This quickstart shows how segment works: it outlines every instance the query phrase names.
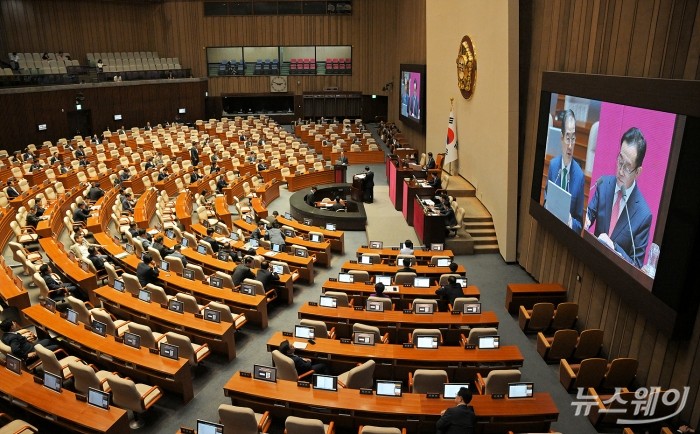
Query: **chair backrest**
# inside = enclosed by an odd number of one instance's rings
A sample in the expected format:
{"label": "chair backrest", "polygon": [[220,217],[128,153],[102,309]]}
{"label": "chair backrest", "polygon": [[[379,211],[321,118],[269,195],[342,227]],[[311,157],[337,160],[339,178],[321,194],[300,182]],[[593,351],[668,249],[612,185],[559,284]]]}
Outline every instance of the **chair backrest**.
{"label": "chair backrest", "polygon": [[69,361],[67,364],[70,371],[73,377],[75,390],[81,393],[87,395],[89,388],[94,388],[102,391],[102,387],[100,381],[92,368],[88,365],[79,362]]}
{"label": "chair backrest", "polygon": [[73,296],[69,296],[65,298],[69,304],[71,309],[77,312],[78,316],[78,321],[84,324],[91,325],[91,314],[85,305],[83,301]]}
{"label": "chair backrest", "polygon": [[471,345],[477,345],[480,336],[490,336],[497,335],[499,331],[495,328],[489,327],[485,327],[477,328],[479,327],[471,329],[468,336],[467,343]]}
{"label": "chair backrest", "polygon": [[301,319],[299,324],[303,326],[314,327],[314,336],[317,338],[329,338],[328,330],[326,324],[322,321],[307,319]]}
{"label": "chair backrest", "polygon": [[273,364],[277,369],[277,375],[278,379],[292,381],[298,381],[298,374],[295,367],[294,361],[289,357],[285,355],[278,350],[273,350],[272,353]]}
{"label": "chair backrest", "polygon": [[597,357],[600,352],[602,344],[604,332],[600,329],[589,329],[581,332],[577,342],[573,356],[576,359],[582,359],[594,357]]}
{"label": "chair backrest", "polygon": [[289,415],[285,421],[285,434],[325,434],[325,428],[323,422],[317,419],[307,419]]}
{"label": "chair backrest", "polygon": [[504,370],[492,370],[485,379],[485,388],[484,393],[485,395],[498,394],[508,394],[508,384],[514,382],[520,381],[521,373],[518,369],[506,369]]}
{"label": "chair backrest", "polygon": [[360,270],[349,270],[349,275],[350,273],[353,277],[353,281],[356,282],[367,282],[370,280],[370,276],[368,271]]}
{"label": "chair backrest", "polygon": [[393,304],[391,299],[386,297],[369,296],[367,299],[368,302],[378,302],[383,304],[383,309],[384,311],[388,311],[393,310]]}
{"label": "chair backrest", "polygon": [[258,425],[254,411],[251,408],[235,406],[227,404],[221,404],[218,409],[220,423],[224,425],[224,432],[233,432],[241,434],[259,434]]}
{"label": "chair backrest", "polygon": [[397,284],[413,284],[416,276],[416,273],[412,272],[397,272],[394,278],[394,283]]}
{"label": "chair backrest", "polygon": [[634,378],[635,378],[638,367],[638,360],[631,358],[615,358],[610,364],[604,377],[602,387],[606,389],[610,389],[618,387],[628,387]]}
{"label": "chair backrest", "polygon": [[177,300],[182,302],[185,313],[186,312],[195,314],[200,313],[200,307],[196,300],[192,295],[180,292],[175,295]]}
{"label": "chair backrest", "polygon": [[459,297],[454,300],[454,304],[452,308],[454,311],[458,311],[462,312],[465,304],[475,303],[479,303],[479,299],[475,297]]}
{"label": "chair backrest", "polygon": [[536,303],[533,307],[527,330],[544,330],[548,328],[551,323],[554,312],[554,307],[552,303]]}
{"label": "chair backrest", "polygon": [[206,277],[201,266],[195,264],[189,263],[188,263],[185,268],[194,271],[195,280],[203,281]]}
{"label": "chair backrest", "polygon": [[111,316],[108,312],[103,309],[99,308],[95,308],[90,312],[97,321],[103,322],[106,326],[106,334],[108,335],[115,336],[117,330],[114,322]]}
{"label": "chair backrest", "polygon": [[129,332],[139,335],[141,339],[141,346],[149,348],[156,348],[156,341],[153,332],[149,326],[131,322],[128,325]]}
{"label": "chair backrest", "polygon": [[402,434],[401,429],[393,427],[382,427],[366,425],[360,429],[360,434]]}
{"label": "chair backrest", "polygon": [[433,312],[437,312],[439,310],[437,300],[433,299],[425,299],[417,298],[413,300],[412,308],[414,313],[416,310],[418,305],[424,305],[429,304],[433,305]]}
{"label": "chair backrest", "polygon": [[424,394],[429,393],[443,393],[443,384],[449,382],[448,375],[445,370],[421,369],[417,369],[413,375],[413,383],[412,392]]}
{"label": "chair backrest", "polygon": [[439,260],[444,259],[452,259],[448,256],[441,256],[435,255],[437,256],[432,256],[430,262],[432,264],[437,265]]}
{"label": "chair backrest", "polygon": [[351,369],[347,374],[347,379],[345,384],[346,388],[353,389],[357,389],[366,388],[371,389],[374,383],[374,378],[373,376],[375,368],[375,362],[370,359],[362,364]]}
{"label": "chair backrest", "polygon": [[114,281],[119,279],[119,277],[113,265],[105,261],[104,265],[107,275],[108,282],[109,286],[113,287],[114,285]]}
{"label": "chair backrest", "polygon": [[48,372],[61,377],[64,378],[63,373],[63,368],[59,362],[55,354],[50,350],[46,348],[40,344],[38,344],[33,347],[42,363],[42,367],[45,372]]}
{"label": "chair backrest", "polygon": [[266,293],[263,284],[258,280],[247,278],[243,280],[243,283],[253,286],[255,289],[255,294],[258,295],[266,295]]}
{"label": "chair backrest", "polygon": [[578,304],[573,302],[565,302],[557,305],[550,328],[556,330],[574,328],[577,319],[578,309]]}
{"label": "chair backrest", "polygon": [[171,332],[167,332],[165,335],[168,343],[179,347],[178,357],[183,358],[188,360],[191,366],[196,366],[197,362],[196,355],[193,349],[192,343],[189,337],[177,333]]}
{"label": "chair backrest", "polygon": [[310,239],[314,234],[317,238],[318,236],[318,242],[322,242],[325,241],[324,235],[320,232],[312,231],[310,231],[308,232]]}
{"label": "chair backrest", "polygon": [[582,361],[576,376],[576,380],[574,381],[573,388],[575,390],[580,387],[587,388],[591,387],[595,388],[599,386],[605,375],[607,366],[607,360],[600,358],[590,358]]}
{"label": "chair backrest", "polygon": [[168,255],[164,259],[168,264],[169,262],[169,269],[173,272],[182,275],[184,270],[184,267],[181,259],[177,257]]}
{"label": "chair backrest", "polygon": [[137,296],[142,288],[137,276],[124,272],[121,276],[124,282],[125,288],[126,291]]}
{"label": "chair backrest", "polygon": [[136,387],[136,385],[132,380],[119,377],[116,375],[110,375],[107,380],[112,393],[112,399],[115,406],[137,412],[142,412],[146,410],[142,403],[141,396]]}
{"label": "chair backrest", "polygon": [[144,287],[151,292],[151,301],[163,305],[167,305],[169,300],[169,299],[163,288],[157,285],[149,283]]}
{"label": "chair backrest", "polygon": [[555,332],[548,354],[548,359],[565,359],[571,356],[578,340],[578,333],[576,330],[568,329],[563,329]]}
{"label": "chair backrest", "polygon": [[229,307],[224,304],[212,301],[206,306],[213,310],[217,310],[221,314],[220,318],[222,322],[233,322],[233,317]]}
{"label": "chair backrest", "polygon": [[343,292],[335,291],[326,291],[324,295],[329,296],[336,298],[336,306],[339,307],[348,307],[349,305],[349,300],[347,294]]}
{"label": "chair backrest", "polygon": [[354,323],[352,329],[353,333],[373,333],[375,336],[375,343],[381,343],[381,333],[379,328],[375,326],[372,326],[360,323]]}

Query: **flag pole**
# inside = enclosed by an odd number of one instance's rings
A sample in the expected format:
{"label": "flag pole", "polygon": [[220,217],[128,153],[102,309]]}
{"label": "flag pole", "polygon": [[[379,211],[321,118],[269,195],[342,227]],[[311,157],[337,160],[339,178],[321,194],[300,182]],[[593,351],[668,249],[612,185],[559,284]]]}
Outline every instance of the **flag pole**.
{"label": "flag pole", "polygon": [[[453,112],[454,102],[454,97],[451,97],[450,100],[450,112]],[[449,174],[452,175],[453,165],[453,161],[450,161],[449,166]]]}

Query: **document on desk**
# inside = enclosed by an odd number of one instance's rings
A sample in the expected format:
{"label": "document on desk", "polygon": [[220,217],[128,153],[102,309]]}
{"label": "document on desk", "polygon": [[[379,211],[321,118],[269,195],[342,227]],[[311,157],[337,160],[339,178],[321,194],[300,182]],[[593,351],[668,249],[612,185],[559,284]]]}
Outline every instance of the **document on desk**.
{"label": "document on desk", "polygon": [[269,251],[265,253],[264,252],[264,256],[273,257],[277,255],[279,253],[274,251],[273,251]]}
{"label": "document on desk", "polygon": [[388,292],[397,293],[399,292],[399,287],[397,286],[385,286],[384,291],[384,292]]}
{"label": "document on desk", "polygon": [[426,182],[422,182],[421,184],[420,182],[420,186],[426,188],[430,187],[430,184]]}
{"label": "document on desk", "polygon": [[128,256],[130,254],[126,252],[122,252],[120,253],[115,255],[115,258],[120,259],[122,259]]}
{"label": "document on desk", "polygon": [[152,236],[157,234],[159,231],[155,229],[153,229],[146,232],[151,235],[152,235]]}
{"label": "document on desk", "polygon": [[429,206],[433,206],[434,204],[434,202],[430,199],[425,199],[424,198],[423,203]]}
{"label": "document on desk", "polygon": [[228,244],[232,242],[233,242],[233,240],[229,238],[225,237],[222,237],[217,240],[218,241],[222,243]]}
{"label": "document on desk", "polygon": [[308,344],[304,342],[294,342],[292,346],[296,349],[305,350]]}

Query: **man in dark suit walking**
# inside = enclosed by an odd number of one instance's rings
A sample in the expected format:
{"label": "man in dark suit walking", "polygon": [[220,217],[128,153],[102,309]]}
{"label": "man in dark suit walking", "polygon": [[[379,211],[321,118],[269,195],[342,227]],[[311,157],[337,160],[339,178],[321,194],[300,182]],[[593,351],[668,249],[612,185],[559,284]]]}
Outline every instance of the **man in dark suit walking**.
{"label": "man in dark suit walking", "polygon": [[190,156],[192,165],[196,168],[199,163],[199,156],[197,148],[195,142],[192,142],[192,146],[190,149]]}
{"label": "man in dark suit walking", "polygon": [[363,186],[364,194],[364,201],[367,203],[373,203],[373,196],[374,178],[374,174],[371,170],[369,166],[365,166],[365,178]]}

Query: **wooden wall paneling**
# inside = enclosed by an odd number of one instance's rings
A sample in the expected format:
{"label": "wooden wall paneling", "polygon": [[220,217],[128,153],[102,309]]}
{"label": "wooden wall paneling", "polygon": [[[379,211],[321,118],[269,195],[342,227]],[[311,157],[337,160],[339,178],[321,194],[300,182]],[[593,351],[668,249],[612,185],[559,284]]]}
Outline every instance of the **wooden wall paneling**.
{"label": "wooden wall paneling", "polygon": [[683,77],[690,79],[696,79],[700,78],[698,75],[698,65],[700,58],[700,7],[696,11],[694,24],[692,28],[692,34],[688,52],[687,61]]}
{"label": "wooden wall paneling", "polygon": [[[625,312],[626,316],[624,319],[624,326],[620,337],[619,350],[619,354],[626,355],[630,353],[632,342],[634,328],[636,324],[636,320],[639,316],[636,311],[629,308],[625,304]],[[608,292],[613,292],[611,287],[611,290]]]}
{"label": "wooden wall paneling", "polygon": [[625,75],[634,76],[643,76],[646,64],[646,57],[645,55],[650,44],[650,39],[654,33],[650,31],[654,13],[654,2],[640,2],[636,5],[635,18],[634,23],[631,30],[629,55],[630,63]]}

